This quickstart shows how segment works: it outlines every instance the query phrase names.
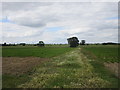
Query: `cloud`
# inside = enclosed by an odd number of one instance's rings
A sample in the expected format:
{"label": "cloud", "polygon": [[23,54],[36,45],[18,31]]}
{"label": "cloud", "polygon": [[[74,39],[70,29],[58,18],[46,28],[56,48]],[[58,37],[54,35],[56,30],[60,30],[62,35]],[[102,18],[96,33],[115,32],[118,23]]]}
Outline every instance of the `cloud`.
{"label": "cloud", "polygon": [[[3,24],[3,35],[4,39],[3,42],[21,42],[22,40],[28,43],[34,42],[35,43],[40,40],[44,40],[47,43],[67,43],[67,38],[73,36],[77,36],[80,40],[84,39],[88,42],[104,42],[110,41],[117,42],[117,35],[118,19],[110,19],[108,18],[118,17],[118,3],[111,2],[107,3],[103,3],[77,2],[78,3],[72,2],[42,2],[36,3],[18,2],[14,3],[12,2],[2,3],[3,9],[3,18],[8,17],[8,19],[12,22],[4,23]],[[10,23],[13,22],[15,23]]]}
{"label": "cloud", "polygon": [[[3,35],[6,37],[10,38],[11,37],[22,37],[29,36],[34,34],[35,30],[33,32],[33,28],[32,31],[30,28],[26,27],[13,24],[7,23],[8,24],[4,23],[2,25],[4,32],[3,30]],[[21,30],[21,28],[22,28],[22,29]],[[24,29],[23,30],[23,28],[24,28]]]}

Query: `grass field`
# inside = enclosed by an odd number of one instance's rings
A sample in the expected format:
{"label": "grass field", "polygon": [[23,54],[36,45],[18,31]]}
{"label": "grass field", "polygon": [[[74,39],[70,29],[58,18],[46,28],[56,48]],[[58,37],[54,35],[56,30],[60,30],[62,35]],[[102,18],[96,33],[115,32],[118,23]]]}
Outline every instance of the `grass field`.
{"label": "grass field", "polygon": [[[106,74],[110,72],[113,73],[114,73],[115,77],[116,75],[118,79],[117,83],[120,82],[120,71],[119,73],[120,60],[119,53],[120,49],[118,45],[91,45],[89,46],[82,46],[81,49],[82,47],[81,52],[85,55],[86,55],[87,58],[90,59],[90,62],[93,67],[94,67],[95,71],[95,72],[99,73],[101,77],[105,78],[108,80],[110,80],[109,76],[108,79],[106,76]],[[113,81],[114,83],[116,82],[114,81]]]}
{"label": "grass field", "polygon": [[2,56],[5,57],[28,57],[32,56],[35,57],[39,57],[43,58],[44,56],[44,58],[49,57],[53,57],[58,55],[63,54],[66,52],[71,51],[69,50],[73,50],[73,48],[63,47],[37,47],[33,46],[31,47],[27,46],[27,47],[22,46],[24,47],[20,46],[22,47],[18,46],[20,47],[14,46],[16,47],[11,47],[7,46],[9,47],[3,47],[2,50]]}
{"label": "grass field", "polygon": [[120,59],[118,53],[119,49],[117,45],[93,45],[89,46],[90,45],[86,46],[82,46],[83,50],[83,53],[90,56],[88,57],[91,58],[95,58],[95,57],[101,61],[102,63],[102,61],[105,62],[120,62]]}
{"label": "grass field", "polygon": [[[7,68],[10,72],[8,73],[3,74],[3,87],[6,88],[56,88],[118,88],[118,77],[116,77],[114,73],[110,72],[104,65],[104,62],[119,62],[118,55],[118,47],[116,46],[109,46],[93,45],[89,45],[87,46],[81,46],[77,48],[61,47],[47,47],[43,48],[35,47],[3,47],[3,53],[2,51],[3,57],[3,62],[5,63]],[[18,66],[19,67],[15,68],[21,71],[18,72],[23,74],[16,74],[15,70],[13,70],[10,68]],[[32,60],[36,60],[37,65],[32,65],[32,63],[36,64],[34,63],[36,62]],[[49,58],[49,60],[44,60],[45,58]],[[43,60],[43,62],[39,62],[39,60]],[[24,65],[25,66],[21,69],[22,65]],[[31,68],[26,68],[25,65],[28,65],[26,66]],[[15,59],[16,57],[16,60],[12,60]]]}
{"label": "grass field", "polygon": [[[60,56],[54,58],[50,61],[43,64],[38,67],[35,68],[35,74],[31,75],[31,77],[32,77],[30,81],[23,84],[17,87],[32,88],[36,88],[34,87],[41,88],[39,87],[46,88],[88,88],[111,87],[117,87],[118,83],[116,82],[117,80],[117,78],[113,78],[112,75],[113,74],[108,73],[106,75],[108,74],[109,75],[104,77],[111,78],[108,80],[105,78],[104,79],[99,76],[99,74],[94,71],[94,68],[80,52],[80,50],[75,50]],[[114,80],[114,85],[113,83]]]}

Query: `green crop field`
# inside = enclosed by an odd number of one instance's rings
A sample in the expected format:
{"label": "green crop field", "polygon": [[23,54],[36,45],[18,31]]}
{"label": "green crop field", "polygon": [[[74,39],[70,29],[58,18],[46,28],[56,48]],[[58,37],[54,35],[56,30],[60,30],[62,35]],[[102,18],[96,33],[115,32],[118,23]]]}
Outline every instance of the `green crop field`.
{"label": "green crop field", "polygon": [[35,57],[39,57],[43,58],[44,56],[44,58],[57,56],[58,55],[62,54],[71,50],[73,50],[73,48],[63,47],[34,47],[36,46],[30,47],[29,46],[25,47],[27,46],[23,47],[22,46],[20,47],[21,46],[17,47],[19,46],[11,47],[7,46],[9,47],[3,47],[2,50],[2,56],[5,57],[28,57],[32,56]]}
{"label": "green crop field", "polygon": [[84,50],[82,50],[84,54],[88,55],[90,59],[91,58],[96,58],[100,60],[102,62],[120,62],[119,53],[118,55],[119,48],[118,47],[120,46],[116,45],[89,45],[91,46],[87,45],[89,46],[82,46],[82,49]]}
{"label": "green crop field", "polygon": [[[100,76],[101,77],[112,82],[113,82],[113,84],[117,82],[118,84],[120,81],[119,77],[120,79],[119,73],[120,75],[118,68],[119,70],[120,61],[119,52],[120,50],[119,45],[87,45],[85,46],[81,46],[81,51],[90,61],[88,62],[92,64],[91,65],[94,67],[94,71],[98,73]],[[115,74],[112,76],[115,77],[114,75],[116,75],[118,79],[117,78],[116,82],[114,78],[110,78],[109,76],[111,72]]]}
{"label": "green crop field", "polygon": [[[41,48],[42,47],[30,46],[17,46],[11,47],[13,46],[4,47],[2,48],[3,62],[3,71],[10,71],[7,73],[8,72],[3,73],[2,80],[3,78],[3,88],[118,88],[119,84],[119,82],[118,84],[119,79],[115,74],[107,69],[104,65],[105,61],[107,63],[112,62],[117,63],[119,62],[118,53],[118,46],[116,45],[105,45],[90,45],[80,46],[76,48],[71,48],[67,46],[57,45],[56,46],[48,45],[48,46]],[[38,62],[41,60],[43,62]],[[32,65],[32,64],[36,64],[37,65]],[[14,68],[11,67],[13,66]]]}

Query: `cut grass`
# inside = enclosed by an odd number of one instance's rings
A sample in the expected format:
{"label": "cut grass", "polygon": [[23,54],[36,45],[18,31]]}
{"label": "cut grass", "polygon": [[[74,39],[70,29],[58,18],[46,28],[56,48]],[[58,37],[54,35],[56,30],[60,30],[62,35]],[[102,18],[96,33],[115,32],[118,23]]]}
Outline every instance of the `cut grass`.
{"label": "cut grass", "polygon": [[43,62],[50,59],[46,58],[42,58],[36,57],[23,57],[25,58],[21,57],[23,58],[19,57],[3,57],[2,60],[2,74],[18,75],[24,74],[24,73],[29,71],[30,70],[35,66],[38,65]]}
{"label": "cut grass", "polygon": [[[3,57],[2,73],[2,87],[5,88],[17,88],[17,86],[26,82],[30,80],[31,78],[30,76],[33,72],[34,74],[34,72],[33,68],[38,65],[40,65],[44,60],[44,62],[49,59],[44,58],[34,57],[27,57],[23,58],[15,57]],[[32,69],[32,73],[31,71]]]}
{"label": "cut grass", "polygon": [[56,47],[42,47],[44,48],[40,47],[21,47],[13,46],[15,47],[10,46],[8,47],[3,47],[2,50],[2,56],[5,57],[27,57],[31,56],[44,58],[48,58],[53,57],[58,55],[63,54],[66,52],[71,51],[69,50],[73,50],[73,48],[58,47],[54,48]]}
{"label": "cut grass", "polygon": [[[2,53],[3,53],[3,56],[5,56],[2,58],[6,57],[9,58],[9,57],[12,58],[12,56],[18,56],[16,58],[17,59],[16,61],[18,63],[19,62],[19,65],[21,63],[21,68],[18,66],[19,68],[16,68],[16,66],[12,67],[12,69],[15,69],[15,71],[16,71],[20,69],[22,70],[23,67],[29,64],[27,64],[27,62],[26,62],[26,65],[25,65],[22,67],[22,62],[19,61],[17,61],[18,60],[17,58],[22,57],[22,59],[26,59],[26,58],[29,58],[27,56],[33,56],[33,57],[30,57],[30,60],[31,60],[31,58],[34,58],[35,57],[36,58],[37,55],[38,57],[47,57],[47,58],[51,58],[51,57],[57,56],[65,53],[68,52],[74,49],[73,48],[64,48],[64,47],[62,47],[60,48],[60,47],[56,47],[56,48],[52,47],[49,48],[50,47],[40,48],[40,47],[22,47],[20,46],[19,48],[17,45],[16,47],[9,46],[9,47],[2,47],[3,51]],[[13,72],[9,71],[10,73],[9,74],[4,74],[2,75],[3,77],[2,77],[3,80],[2,80],[3,82],[2,83],[3,83],[3,88],[16,88],[17,86],[26,82],[30,80],[30,75],[34,73],[34,70],[32,70],[32,72],[30,70],[24,74],[24,73],[22,74],[13,75],[19,72],[14,72],[14,70],[12,70]],[[12,65],[15,64],[13,61],[11,62]],[[33,62],[28,60],[29,62]],[[34,66],[34,65],[31,65],[31,66]],[[13,74],[10,74],[10,73],[13,73]],[[9,70],[11,69],[10,67]],[[37,64],[38,62],[36,62]],[[40,64],[41,66],[42,64]],[[25,70],[27,69],[25,68]],[[49,71],[52,72],[52,71]],[[14,57],[15,58],[15,57]],[[20,59],[21,60],[21,59]],[[15,61],[15,60],[14,60]],[[25,61],[26,61],[26,60]],[[35,61],[34,61],[35,62]],[[4,63],[5,64],[5,63]],[[25,63],[24,63],[25,64]],[[8,65],[9,65],[9,64]],[[11,65],[10,65],[11,66]],[[7,67],[8,68],[8,67]],[[15,67],[15,68],[14,68]],[[28,67],[27,67],[28,68]],[[33,68],[33,67],[32,67]],[[24,71],[24,70],[23,70]],[[22,72],[22,71],[21,71]],[[7,72],[8,73],[8,72]]]}
{"label": "cut grass", "polygon": [[[117,81],[117,79],[109,74],[105,72],[106,74],[105,78],[102,78],[98,72],[96,72],[95,67],[93,67],[89,61],[85,56],[80,53],[80,50],[75,50],[73,51],[72,51],[63,55],[56,57],[55,57],[50,61],[48,61],[44,63],[38,67],[35,68],[35,74],[34,72],[31,76],[31,80],[30,81],[18,86],[20,88],[111,88],[116,87],[117,89],[118,83],[113,83]],[[111,78],[111,80],[107,79],[106,78]],[[101,74],[103,75],[105,74]]]}

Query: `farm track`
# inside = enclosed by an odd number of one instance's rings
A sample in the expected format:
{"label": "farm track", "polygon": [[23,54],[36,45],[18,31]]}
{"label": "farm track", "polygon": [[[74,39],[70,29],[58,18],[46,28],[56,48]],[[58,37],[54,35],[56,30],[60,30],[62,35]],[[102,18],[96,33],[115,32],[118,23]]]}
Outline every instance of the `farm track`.
{"label": "farm track", "polygon": [[83,55],[80,50],[81,49],[76,49],[76,50],[69,52],[63,55],[52,58],[52,60],[47,62],[44,62],[42,66],[38,66],[35,71],[30,77],[31,77],[31,79],[30,81],[18,86],[20,88],[53,88],[106,88],[111,86],[112,84],[112,83],[100,77],[94,70],[94,68],[90,63],[91,60],[90,60]]}

